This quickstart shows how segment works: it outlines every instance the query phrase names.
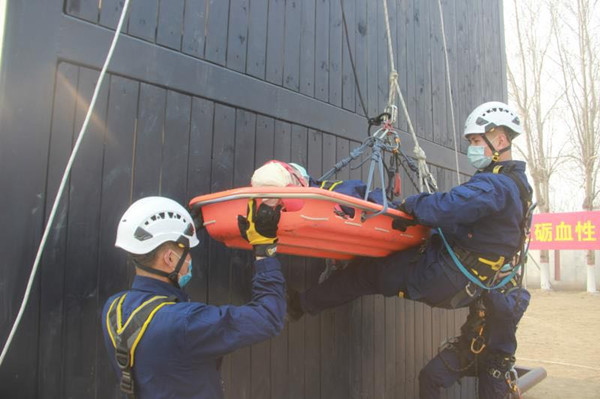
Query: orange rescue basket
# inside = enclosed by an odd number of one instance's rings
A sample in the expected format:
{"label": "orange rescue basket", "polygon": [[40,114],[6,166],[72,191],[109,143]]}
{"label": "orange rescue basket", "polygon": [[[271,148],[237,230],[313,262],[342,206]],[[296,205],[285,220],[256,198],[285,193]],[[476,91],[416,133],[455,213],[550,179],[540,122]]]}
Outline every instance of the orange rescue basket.
{"label": "orange rescue basket", "polygon": [[[346,195],[318,188],[292,187],[281,188],[275,187],[245,187],[196,197],[190,201],[190,207],[195,214],[200,215],[203,224],[210,236],[231,248],[252,249],[240,234],[237,219],[238,215],[247,216],[248,198],[267,199],[272,198],[301,200],[299,210],[282,212],[278,228],[278,253],[313,257],[339,259],[351,259],[357,256],[382,257],[401,250],[421,244],[428,237],[429,229],[419,225],[410,227],[404,232],[392,228],[393,218],[411,218],[406,214],[394,209],[388,209],[385,213],[365,219],[363,215],[371,215],[381,210],[384,206]],[[352,218],[339,211],[339,205],[356,209]]]}

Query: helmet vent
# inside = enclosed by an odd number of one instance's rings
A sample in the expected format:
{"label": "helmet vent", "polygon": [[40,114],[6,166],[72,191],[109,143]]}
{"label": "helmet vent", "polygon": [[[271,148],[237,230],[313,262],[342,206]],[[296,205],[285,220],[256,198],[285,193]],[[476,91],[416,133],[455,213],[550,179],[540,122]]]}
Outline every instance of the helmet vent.
{"label": "helmet vent", "polygon": [[488,122],[487,120],[481,117],[478,117],[477,121],[476,119],[476,124],[479,126],[483,126],[487,124]]}
{"label": "helmet vent", "polygon": [[138,227],[135,232],[134,235],[135,238],[140,241],[144,241],[152,238],[154,236],[146,230],[141,227]]}

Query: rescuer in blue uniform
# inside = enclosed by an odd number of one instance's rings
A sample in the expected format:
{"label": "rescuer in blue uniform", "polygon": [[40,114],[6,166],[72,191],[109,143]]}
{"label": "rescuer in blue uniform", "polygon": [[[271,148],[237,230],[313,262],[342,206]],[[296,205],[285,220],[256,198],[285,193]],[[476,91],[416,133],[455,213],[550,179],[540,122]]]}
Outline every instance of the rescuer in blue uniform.
{"label": "rescuer in blue uniform", "polygon": [[529,305],[530,295],[528,291],[517,286],[514,280],[501,289],[485,292],[479,299],[471,304],[467,320],[461,328],[461,335],[444,345],[441,350],[421,371],[419,377],[420,399],[436,399],[440,397],[440,388],[447,388],[464,376],[474,376],[478,378],[478,398],[483,399],[505,399],[516,393],[515,376],[510,374],[515,361],[514,355],[517,347],[516,335],[517,325]]}
{"label": "rescuer in blue uniform", "polygon": [[[478,106],[466,119],[464,135],[470,144],[467,155],[470,162],[478,171],[469,181],[444,193],[423,193],[408,197],[399,205],[399,209],[414,217],[414,221],[399,219],[394,222],[394,227],[401,230],[416,222],[423,225],[441,229],[457,257],[468,270],[485,285],[495,280],[500,269],[505,263],[510,263],[521,246],[523,236],[523,222],[526,211],[526,195],[531,199],[531,191],[525,175],[525,162],[511,160],[511,141],[523,131],[518,115],[508,105],[498,102],[490,102]],[[462,273],[451,258],[436,229],[432,229],[432,235],[425,246],[396,253],[384,258],[361,258],[354,261],[345,269],[332,274],[330,278],[302,293],[290,289],[288,293],[288,314],[293,321],[299,318],[306,312],[315,314],[325,309],[337,306],[367,294],[397,295],[438,307],[453,308],[465,306],[477,298],[481,290]]]}
{"label": "rescuer in blue uniform", "polygon": [[130,398],[199,398],[211,399],[223,397],[223,388],[219,370],[222,357],[229,352],[273,337],[282,330],[285,316],[284,281],[279,261],[274,257],[276,249],[276,233],[281,209],[261,205],[257,210],[253,200],[249,203],[247,219],[239,215],[239,223],[242,234],[253,246],[256,257],[251,301],[243,306],[216,306],[191,301],[182,289],[191,278],[192,260],[188,252],[198,241],[191,216],[182,206],[170,199],[161,197],[147,197],[133,203],[120,220],[115,244],[129,253],[129,260],[136,268],[136,275],[130,290],[117,294],[108,299],[102,312],[102,323],[106,348],[120,383],[120,388]]}

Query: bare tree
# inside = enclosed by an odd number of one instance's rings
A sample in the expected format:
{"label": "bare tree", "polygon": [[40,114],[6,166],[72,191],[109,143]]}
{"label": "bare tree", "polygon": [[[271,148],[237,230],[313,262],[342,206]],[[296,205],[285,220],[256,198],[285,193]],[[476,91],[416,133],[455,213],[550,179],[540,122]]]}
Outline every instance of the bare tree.
{"label": "bare tree", "polygon": [[[536,201],[540,212],[547,213],[551,211],[550,194],[550,179],[561,162],[560,152],[555,154],[552,125],[548,123],[562,96],[561,93],[551,93],[547,82],[551,77],[547,67],[549,60],[549,52],[552,42],[549,30],[546,35],[541,27],[545,23],[540,17],[540,7],[543,3],[530,0],[513,0],[515,16],[511,21],[514,25],[516,36],[516,46],[507,49],[508,55],[507,71],[509,84],[509,95],[512,103],[519,108],[525,133],[526,150],[516,147],[526,161],[532,178]],[[550,289],[549,268],[549,250],[542,250],[540,255],[541,289]]]}
{"label": "bare tree", "polygon": [[[600,105],[598,101],[600,85],[600,64],[599,13],[598,0],[574,0],[552,6],[553,33],[557,46],[568,112],[572,123],[571,131],[573,144],[577,154],[574,159],[582,175],[582,183],[585,194],[582,210],[593,211],[595,203],[600,199],[600,191],[598,185],[598,178],[600,167]],[[595,254],[591,249],[587,254],[587,292],[596,292],[595,275]]]}

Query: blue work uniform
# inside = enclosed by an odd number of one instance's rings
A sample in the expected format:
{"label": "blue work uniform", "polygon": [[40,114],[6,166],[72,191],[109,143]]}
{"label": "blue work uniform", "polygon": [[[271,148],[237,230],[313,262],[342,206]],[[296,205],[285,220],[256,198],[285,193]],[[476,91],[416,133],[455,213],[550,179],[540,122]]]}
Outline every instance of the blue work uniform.
{"label": "blue work uniform", "polygon": [[[525,173],[525,163],[520,161],[505,161],[492,164],[483,171],[476,173],[469,181],[444,193],[422,193],[406,198],[403,205],[408,213],[412,213],[420,224],[432,227],[440,227],[453,247],[485,254],[495,258],[502,256],[510,260],[520,245],[524,209],[518,186],[508,175],[492,172],[494,166],[510,167],[513,173],[525,186],[529,187]],[[330,278],[300,294],[300,303],[304,311],[315,314],[325,309],[340,305],[363,295],[380,294],[387,296],[401,295],[407,298],[423,302],[433,306],[449,308],[467,306],[475,296],[467,296],[459,301],[453,301],[456,295],[467,287],[468,279],[460,272],[434,229],[432,235],[425,248],[413,248],[392,254],[384,258],[360,258],[352,261],[346,269],[334,273]]]}
{"label": "blue work uniform", "polygon": [[478,378],[478,394],[480,399],[504,399],[511,391],[506,374],[512,367],[517,346],[516,335],[517,325],[529,305],[530,295],[528,291],[522,288],[515,288],[505,293],[498,291],[485,292],[482,296],[486,314],[483,332],[483,341],[486,345],[477,356],[471,351],[472,340],[477,337],[477,332],[469,328],[471,318],[477,318],[477,310],[473,307],[465,324],[461,329],[462,334],[454,344],[444,349],[421,370],[419,377],[420,399],[435,399],[440,397],[440,388],[447,388],[463,376],[474,376]]}
{"label": "blue work uniform", "polygon": [[[284,292],[284,279],[279,261],[275,257],[255,261],[255,273],[252,283],[252,300],[243,306],[216,306],[191,301],[186,293],[170,284],[153,278],[137,276],[122,305],[124,319],[128,318],[134,310],[150,298],[159,295],[177,298],[178,302],[161,308],[157,311],[140,341],[135,352],[134,374],[136,398],[142,399],[161,398],[183,398],[214,399],[223,397],[223,389],[219,369],[222,357],[236,349],[268,339],[276,335],[282,330],[286,311]],[[115,350],[107,331],[106,316],[111,304],[122,292],[108,299],[102,313],[102,323],[106,348],[117,376],[121,379],[121,372],[115,360]]]}

